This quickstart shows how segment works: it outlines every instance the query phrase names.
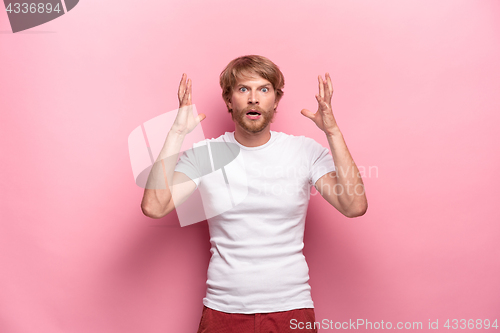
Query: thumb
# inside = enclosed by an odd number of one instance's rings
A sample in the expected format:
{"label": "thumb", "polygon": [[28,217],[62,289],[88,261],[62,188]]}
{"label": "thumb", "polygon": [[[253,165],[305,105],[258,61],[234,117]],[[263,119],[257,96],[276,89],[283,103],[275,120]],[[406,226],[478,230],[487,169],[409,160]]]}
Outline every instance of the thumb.
{"label": "thumb", "polygon": [[301,112],[301,114],[310,119],[313,119],[314,118],[314,114],[310,111],[307,109],[302,109]]}
{"label": "thumb", "polygon": [[206,115],[202,113],[201,115],[200,113],[197,117],[197,121],[198,123],[202,121],[206,118]]}

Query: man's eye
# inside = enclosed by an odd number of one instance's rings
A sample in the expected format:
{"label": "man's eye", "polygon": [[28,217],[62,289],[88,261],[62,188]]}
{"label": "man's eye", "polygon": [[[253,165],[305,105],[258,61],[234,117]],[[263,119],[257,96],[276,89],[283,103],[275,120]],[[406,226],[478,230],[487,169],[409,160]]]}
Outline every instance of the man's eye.
{"label": "man's eye", "polygon": [[270,90],[266,87],[265,87],[263,88],[262,89],[263,92],[267,92]]}
{"label": "man's eye", "polygon": [[242,92],[246,92],[247,90],[247,88],[245,87],[241,87],[240,90]]}

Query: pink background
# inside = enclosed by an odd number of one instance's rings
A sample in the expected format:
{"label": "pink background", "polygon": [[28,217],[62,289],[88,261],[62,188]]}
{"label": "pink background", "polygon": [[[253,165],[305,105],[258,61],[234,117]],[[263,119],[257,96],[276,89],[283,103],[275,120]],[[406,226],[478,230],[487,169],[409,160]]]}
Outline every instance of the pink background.
{"label": "pink background", "polygon": [[370,209],[362,218],[346,219],[318,195],[311,198],[305,238],[305,254],[308,261],[317,320],[343,321],[365,319],[374,322],[422,322],[427,331],[429,319],[443,325],[446,319],[500,319],[499,170],[500,72],[500,0],[403,1],[399,0],[285,1],[159,1],[137,2],[82,0],[72,11],[50,23],[12,35],[5,10],[0,11],[1,196],[0,201],[0,332],[67,332],[78,333],[195,332],[201,314],[210,249],[206,221],[180,229],[175,213],[158,221],[143,216],[139,207],[143,190],[134,184],[126,140],[131,131],[145,121],[177,107],[176,90],[183,71],[194,81],[194,100],[199,111],[208,115],[202,126],[207,137],[215,137],[234,128],[220,96],[218,74],[232,58],[246,54],[263,54],[278,64],[286,76],[285,94],[272,130],[311,137],[327,147],[325,135],[300,113],[301,108],[316,109],[317,75],[329,71],[334,80],[334,112],[355,161],[367,170],[364,178]]}

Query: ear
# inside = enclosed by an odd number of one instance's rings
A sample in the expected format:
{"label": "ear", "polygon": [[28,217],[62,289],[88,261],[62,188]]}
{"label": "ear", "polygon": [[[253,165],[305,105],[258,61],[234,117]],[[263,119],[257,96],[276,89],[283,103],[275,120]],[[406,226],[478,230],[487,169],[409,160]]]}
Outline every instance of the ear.
{"label": "ear", "polygon": [[279,99],[275,99],[274,108],[274,110],[276,110],[278,106],[279,102]]}
{"label": "ear", "polygon": [[231,99],[230,98],[227,102],[226,100],[226,104],[228,108],[228,110],[233,108],[232,107]]}

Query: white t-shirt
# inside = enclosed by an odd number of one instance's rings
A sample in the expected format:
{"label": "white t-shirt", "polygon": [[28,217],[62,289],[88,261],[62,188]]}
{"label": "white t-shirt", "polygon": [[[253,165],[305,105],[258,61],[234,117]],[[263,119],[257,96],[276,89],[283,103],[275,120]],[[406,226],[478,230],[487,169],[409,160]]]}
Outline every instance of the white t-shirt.
{"label": "white t-shirt", "polygon": [[235,141],[234,132],[228,132],[215,139],[206,140],[201,143],[227,143],[238,150],[236,159],[227,167],[217,183],[216,177],[199,177],[205,173],[198,152],[191,150],[181,156],[175,170],[184,173],[196,183],[203,199],[203,205],[217,205],[227,197],[228,190],[234,199],[227,208],[215,210],[221,213],[207,219],[209,227],[212,254],[207,275],[207,292],[203,302],[209,308],[228,313],[264,313],[314,307],[310,291],[308,267],[302,251],[305,221],[311,188],[321,176],[336,169],[329,151],[311,138],[271,131],[271,139],[263,145],[256,147],[246,147]]}

